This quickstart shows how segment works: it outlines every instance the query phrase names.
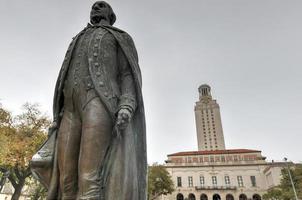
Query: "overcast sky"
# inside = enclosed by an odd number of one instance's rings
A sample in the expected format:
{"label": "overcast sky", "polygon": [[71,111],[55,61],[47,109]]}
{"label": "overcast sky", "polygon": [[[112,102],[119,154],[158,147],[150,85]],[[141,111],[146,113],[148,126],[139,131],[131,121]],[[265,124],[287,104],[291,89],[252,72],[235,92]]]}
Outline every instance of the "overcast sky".
{"label": "overcast sky", "polygon": [[[208,83],[212,88],[212,95],[220,105],[225,139],[227,148],[245,148],[261,150],[268,160],[280,160],[286,157],[297,162],[302,161],[301,129],[302,119],[302,37],[302,0],[296,0],[169,0],[156,0],[150,1],[134,0],[130,1],[120,0],[109,0],[117,16],[116,26],[128,32],[133,38],[137,46],[143,78],[143,90],[146,110],[148,157],[149,163],[156,162],[163,163],[167,154],[190,150],[197,150],[197,143],[194,113],[194,105],[198,98],[198,85]],[[14,113],[20,112],[20,106],[26,102],[39,102],[43,110],[51,114],[54,85],[66,51],[71,38],[84,28],[89,20],[90,8],[94,1],[90,0],[51,0],[0,0],[0,24],[1,28],[0,47],[0,103]]]}

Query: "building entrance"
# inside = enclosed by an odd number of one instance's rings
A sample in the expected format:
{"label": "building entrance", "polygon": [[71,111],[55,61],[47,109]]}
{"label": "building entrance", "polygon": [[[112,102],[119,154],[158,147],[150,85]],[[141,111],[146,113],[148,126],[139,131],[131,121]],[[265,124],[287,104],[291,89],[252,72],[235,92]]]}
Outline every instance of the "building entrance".
{"label": "building entrance", "polygon": [[200,200],[208,200],[208,196],[206,194],[202,194],[200,197]]}
{"label": "building entrance", "polygon": [[213,200],[221,200],[221,198],[219,194],[214,194],[213,196]]}
{"label": "building entrance", "polygon": [[232,194],[228,194],[227,196],[226,194],[226,200],[234,200],[234,196]]}

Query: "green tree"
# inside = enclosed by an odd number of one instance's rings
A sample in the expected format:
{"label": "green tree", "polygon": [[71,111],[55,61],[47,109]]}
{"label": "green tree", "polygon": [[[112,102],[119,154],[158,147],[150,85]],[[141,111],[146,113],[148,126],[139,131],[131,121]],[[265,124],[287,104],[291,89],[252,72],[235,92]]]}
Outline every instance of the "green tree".
{"label": "green tree", "polygon": [[273,188],[267,191],[267,193],[263,195],[263,199],[266,200],[283,200],[282,193],[281,189],[277,187],[275,188]]}
{"label": "green tree", "polygon": [[[266,200],[290,200],[294,199],[294,194],[291,183],[287,168],[285,167],[286,168],[282,169],[281,174],[282,176],[280,185],[274,188],[270,189],[267,193],[263,195],[263,199]],[[290,170],[298,197],[300,199],[302,199],[302,166],[300,163],[299,165],[295,165],[295,167],[290,167]]]}
{"label": "green tree", "polygon": [[8,173],[8,179],[14,187],[14,192],[12,196],[12,200],[16,200],[20,197],[22,189],[26,182],[26,180],[31,174],[29,163],[33,155],[37,150],[42,143],[47,137],[46,131],[50,124],[49,118],[39,110],[38,104],[32,104],[26,103],[23,107],[23,111],[20,115],[14,116],[8,111],[1,106],[0,109],[0,139],[1,143],[0,154],[0,169],[2,173]]}
{"label": "green tree", "polygon": [[154,165],[148,167],[148,198],[149,200],[153,200],[160,196],[160,195],[164,195],[171,194],[174,190],[174,186],[173,182],[169,173],[163,165],[153,164]]}
{"label": "green tree", "polygon": [[47,194],[47,190],[46,189],[41,183],[36,180],[32,180],[32,183],[31,181],[30,185],[33,189],[31,193],[29,195],[31,200],[41,200],[46,199]]}

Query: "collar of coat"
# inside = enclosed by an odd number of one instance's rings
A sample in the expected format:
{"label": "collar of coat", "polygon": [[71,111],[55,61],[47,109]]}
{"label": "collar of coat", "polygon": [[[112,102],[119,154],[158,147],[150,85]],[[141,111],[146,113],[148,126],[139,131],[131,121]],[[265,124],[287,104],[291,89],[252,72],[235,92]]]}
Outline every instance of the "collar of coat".
{"label": "collar of coat", "polygon": [[94,28],[102,27],[106,27],[122,33],[124,33],[126,32],[122,30],[108,24],[103,24],[93,25],[90,23],[88,23],[86,27],[83,29],[86,30],[87,28],[91,28],[96,27]]}

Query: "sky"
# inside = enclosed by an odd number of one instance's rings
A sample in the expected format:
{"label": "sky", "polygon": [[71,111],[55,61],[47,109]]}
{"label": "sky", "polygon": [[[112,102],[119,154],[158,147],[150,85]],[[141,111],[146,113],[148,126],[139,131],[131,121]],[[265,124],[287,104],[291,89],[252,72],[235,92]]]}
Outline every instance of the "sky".
{"label": "sky", "polygon": [[[194,106],[198,98],[198,87],[205,82],[212,87],[212,95],[220,105],[223,128],[227,149],[242,148],[262,150],[262,154],[269,160],[281,161],[284,157],[296,162],[302,162],[301,128],[302,120],[302,38],[302,0],[191,0],[187,1],[173,0],[155,0],[151,1],[141,0],[108,0],[117,15],[115,26],[126,31],[133,37],[138,51],[143,80],[143,92],[146,112],[147,134],[148,162],[164,163],[167,155],[175,152],[197,150],[197,142],[194,112]],[[56,79],[71,38],[84,28],[89,20],[89,13],[93,0],[55,0],[51,1],[41,0],[0,0],[0,24],[1,28],[0,47],[0,103],[15,114],[19,113],[22,105],[26,102],[39,103],[43,111],[51,115],[53,93]]]}

